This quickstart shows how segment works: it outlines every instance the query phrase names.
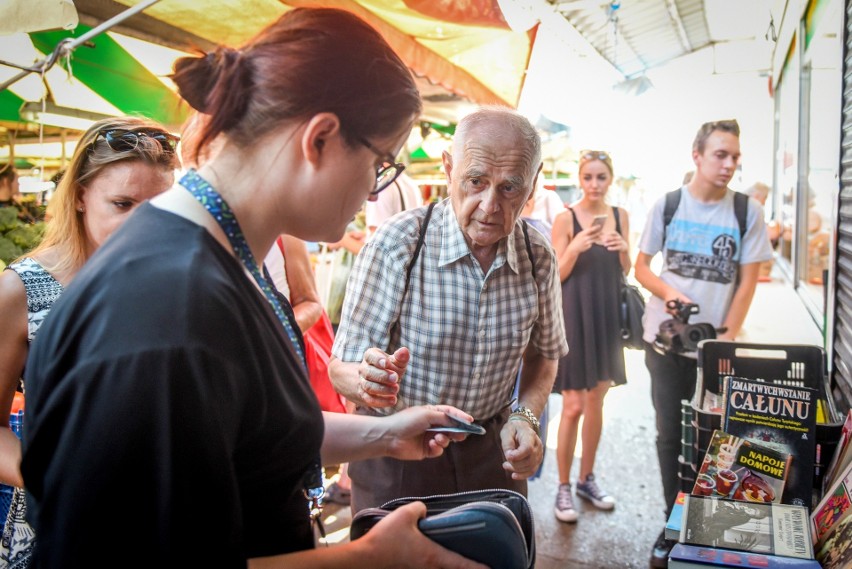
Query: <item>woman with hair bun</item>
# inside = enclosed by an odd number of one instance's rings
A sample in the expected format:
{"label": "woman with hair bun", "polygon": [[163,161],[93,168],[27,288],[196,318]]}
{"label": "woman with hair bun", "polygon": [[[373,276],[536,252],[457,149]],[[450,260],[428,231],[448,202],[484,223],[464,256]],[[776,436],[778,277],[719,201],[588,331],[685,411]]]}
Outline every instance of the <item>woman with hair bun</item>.
{"label": "woman with hair bun", "polygon": [[416,526],[426,507],[418,502],[395,511],[358,541],[316,550],[310,515],[321,493],[320,461],[332,464],[381,455],[413,460],[438,456],[456,436],[427,430],[452,423],[446,412],[472,420],[466,413],[448,406],[415,407],[387,418],[321,413],[306,376],[301,339],[288,302],[274,292],[260,261],[281,233],[312,241],[337,241],[362,202],[386,188],[403,168],[394,160],[420,111],[420,98],[410,73],[377,32],[350,13],[331,9],[294,9],[238,49],[222,48],[210,55],[178,59],[173,78],[186,102],[206,116],[196,151],[201,156],[214,140],[217,151],[160,197],[141,207],[79,275],[42,329],[27,364],[28,407],[22,470],[33,505],[32,520],[40,537],[36,553],[40,567],[168,566],[211,567],[481,567],[425,538]]}
{"label": "woman with hair bun", "polygon": [[0,541],[0,563],[9,567],[26,567],[30,561],[33,545],[33,533],[26,521],[26,503],[21,472],[21,443],[9,427],[10,410],[21,380],[30,345],[53,304],[90,257],[138,205],[168,189],[174,181],[173,171],[178,165],[175,149],[178,139],[154,122],[134,117],[119,117],[97,121],[85,132],[78,143],[69,165],[48,206],[51,218],[42,241],[36,248],[0,272],[0,312],[3,316],[3,324],[0,328],[0,483],[15,487],[3,537]]}

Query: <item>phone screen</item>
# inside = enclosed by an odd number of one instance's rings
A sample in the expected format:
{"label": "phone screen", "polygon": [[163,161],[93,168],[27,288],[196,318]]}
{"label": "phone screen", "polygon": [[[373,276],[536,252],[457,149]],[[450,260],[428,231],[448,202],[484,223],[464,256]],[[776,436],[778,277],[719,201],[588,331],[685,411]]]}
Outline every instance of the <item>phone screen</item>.
{"label": "phone screen", "polygon": [[602,227],[605,223],[607,219],[608,215],[599,215],[601,216],[596,216],[594,217],[592,222],[592,226],[598,226]]}

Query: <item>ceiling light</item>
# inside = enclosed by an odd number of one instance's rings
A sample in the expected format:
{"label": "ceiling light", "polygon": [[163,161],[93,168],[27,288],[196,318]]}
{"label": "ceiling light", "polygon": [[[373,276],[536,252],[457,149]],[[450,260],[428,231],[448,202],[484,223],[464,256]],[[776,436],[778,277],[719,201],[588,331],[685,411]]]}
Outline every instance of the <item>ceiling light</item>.
{"label": "ceiling light", "polygon": [[636,77],[626,79],[613,86],[613,89],[627,95],[639,96],[654,86],[648,77],[644,75],[641,75]]}

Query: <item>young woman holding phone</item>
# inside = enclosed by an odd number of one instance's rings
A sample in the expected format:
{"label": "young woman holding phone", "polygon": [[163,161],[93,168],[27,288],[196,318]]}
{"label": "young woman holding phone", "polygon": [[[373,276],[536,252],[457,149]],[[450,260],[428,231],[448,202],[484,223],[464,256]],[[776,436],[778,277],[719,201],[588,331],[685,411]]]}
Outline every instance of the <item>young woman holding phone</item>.
{"label": "young woman holding phone", "polygon": [[[612,160],[604,151],[582,151],[579,161],[579,176],[583,197],[555,218],[552,235],[559,266],[566,331],[570,352],[560,360],[554,391],[562,393],[563,405],[558,433],[557,458],[560,482],[556,498],[555,515],[562,522],[577,522],[578,516],[571,490],[570,475],[578,434],[582,436],[582,452],[576,493],[600,509],[611,510],[616,502],[597,484],[593,469],[603,423],[603,400],[610,386],[626,383],[618,310],[621,278],[630,270],[628,235],[629,231],[628,215],[625,209],[607,206],[605,198],[613,179]],[[578,430],[580,417],[585,416],[581,435]]]}

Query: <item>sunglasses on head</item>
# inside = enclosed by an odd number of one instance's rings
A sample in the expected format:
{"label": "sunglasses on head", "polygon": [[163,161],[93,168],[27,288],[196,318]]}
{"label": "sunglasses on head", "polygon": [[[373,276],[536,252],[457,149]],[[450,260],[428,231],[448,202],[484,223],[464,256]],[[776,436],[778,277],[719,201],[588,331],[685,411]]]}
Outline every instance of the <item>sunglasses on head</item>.
{"label": "sunglasses on head", "polygon": [[103,136],[109,146],[113,151],[120,152],[130,151],[134,150],[138,147],[140,139],[145,138],[149,138],[154,140],[159,143],[164,152],[170,153],[174,153],[180,138],[164,131],[152,129],[141,129],[135,130],[115,129],[98,132],[98,136]]}
{"label": "sunglasses on head", "polygon": [[602,151],[585,150],[581,152],[581,160],[600,160],[605,161],[610,159],[609,155],[606,152]]}

